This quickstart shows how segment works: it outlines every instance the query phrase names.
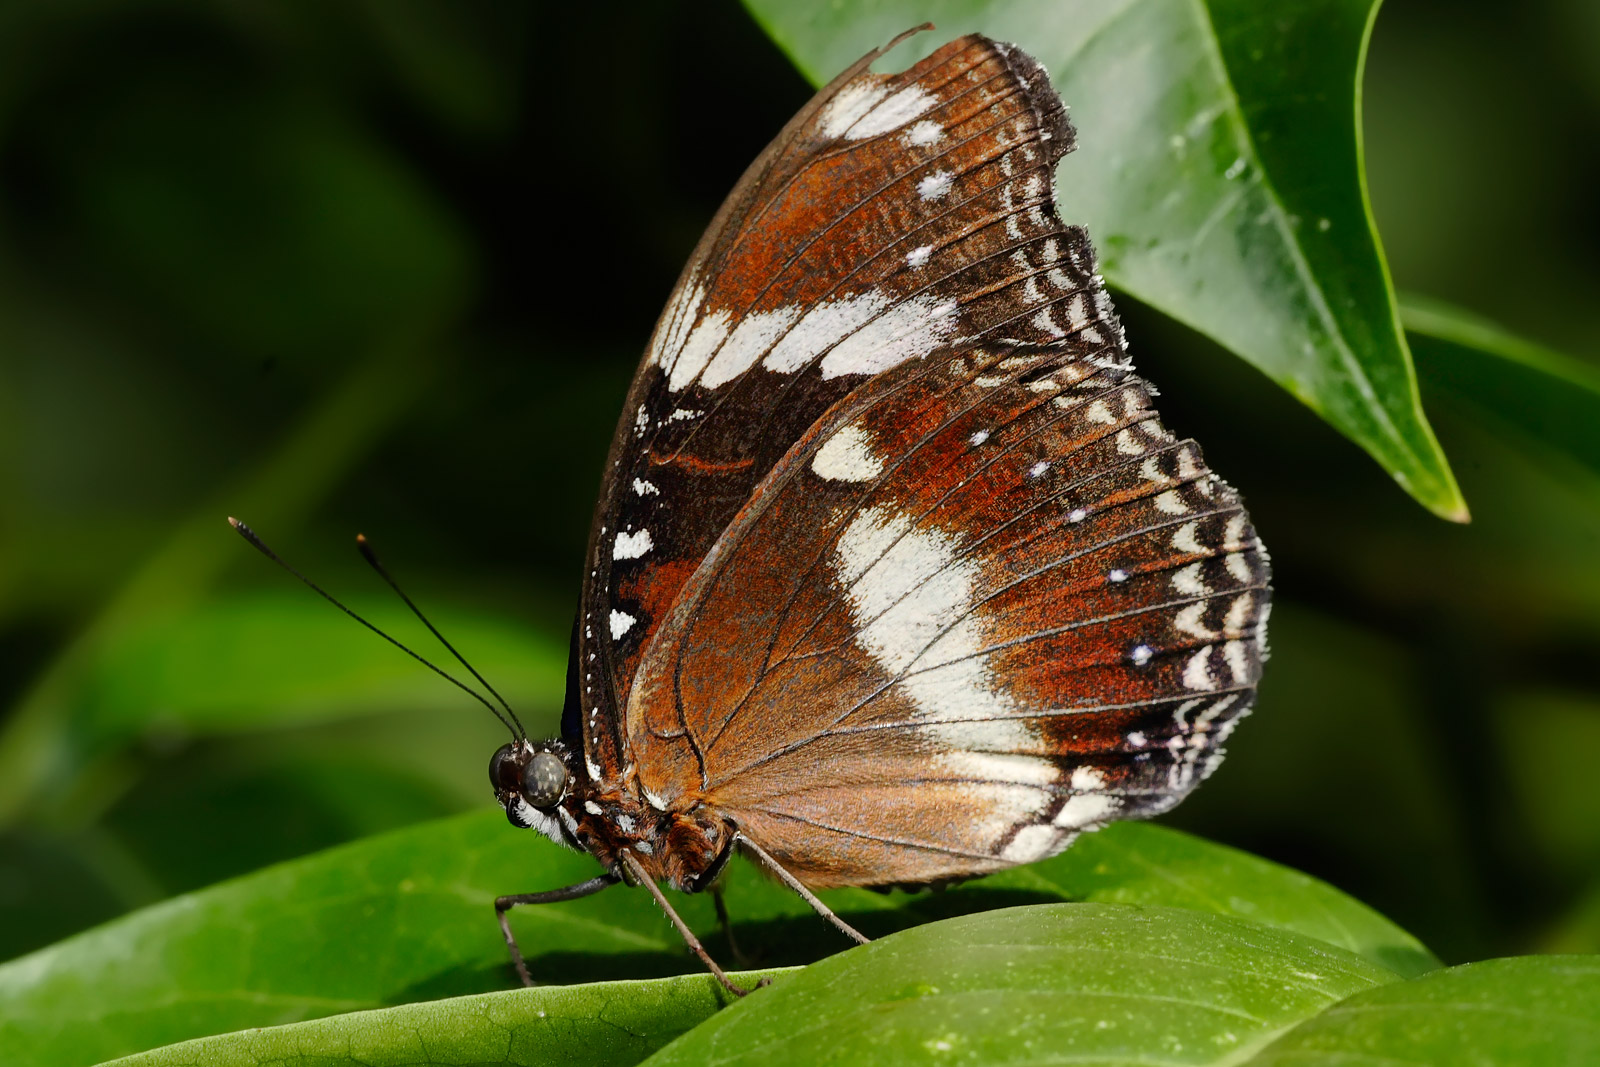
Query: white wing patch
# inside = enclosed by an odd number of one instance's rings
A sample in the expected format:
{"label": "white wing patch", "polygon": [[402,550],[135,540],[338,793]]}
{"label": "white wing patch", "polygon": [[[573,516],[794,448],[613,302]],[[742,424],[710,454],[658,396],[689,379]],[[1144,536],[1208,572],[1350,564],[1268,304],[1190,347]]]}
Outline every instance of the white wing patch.
{"label": "white wing patch", "polygon": [[675,353],[663,356],[662,367],[668,374],[668,390],[674,392],[681,391],[697,378],[728,335],[731,319],[728,310],[718,310],[702,319],[689,333],[687,338]]}
{"label": "white wing patch", "polygon": [[732,380],[748,370],[767,353],[784,332],[801,316],[801,306],[789,305],[772,311],[748,313],[722,344],[700,375],[699,384],[705,388],[715,388]]}
{"label": "white wing patch", "polygon": [[882,461],[875,455],[868,435],[858,426],[851,425],[838,430],[825,442],[812,459],[812,470],[820,477],[834,481],[863,482],[879,477],[883,469]]}
{"label": "white wing patch", "polygon": [[[842,136],[848,140],[859,140],[880,135],[899,128],[916,119],[938,103],[938,98],[914,84],[889,95],[881,86],[862,86],[863,92],[853,95],[847,106],[835,113],[834,108],[850,89],[841,93],[829,107],[823,121],[823,134],[832,137]],[[860,105],[869,101],[867,108],[863,111]]]}
{"label": "white wing patch", "polygon": [[890,299],[875,289],[859,295],[821,302],[804,315],[769,352],[763,362],[764,368],[779,373],[791,373],[808,365],[818,356],[888,309]]}
{"label": "white wing patch", "polygon": [[941,531],[915,528],[909,516],[882,505],[861,510],[841,534],[836,548],[835,575],[847,592],[856,629],[855,642],[879,663],[918,710],[919,734],[939,749],[932,762],[945,771],[974,780],[968,788],[982,797],[986,816],[983,831],[999,838],[1020,822],[1036,819],[1052,804],[1051,786],[1058,783],[1061,775],[1050,761],[1030,755],[1045,748],[1035,729],[1021,717],[1021,709],[995,687],[983,648],[981,627],[972,609],[979,577],[977,562],[959,558],[956,538]]}
{"label": "white wing patch", "polygon": [[629,533],[619,532],[616,536],[612,556],[614,560],[632,559],[642,557],[654,547],[651,535],[648,528]]}
{"label": "white wing patch", "polygon": [[928,201],[938,199],[949,193],[953,182],[953,176],[947,171],[940,170],[933,173],[921,179],[916,186],[919,197],[923,200]]}
{"label": "white wing patch", "polygon": [[958,304],[952,300],[940,300],[928,293],[901,302],[885,313],[866,324],[833,347],[821,362],[822,378],[829,379],[844,375],[869,375],[883,372],[910,360],[923,357],[939,346],[955,327]]}

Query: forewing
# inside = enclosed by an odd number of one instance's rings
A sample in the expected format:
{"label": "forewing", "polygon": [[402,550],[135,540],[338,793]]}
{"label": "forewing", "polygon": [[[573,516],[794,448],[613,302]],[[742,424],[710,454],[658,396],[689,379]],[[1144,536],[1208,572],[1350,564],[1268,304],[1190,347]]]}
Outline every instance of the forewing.
{"label": "forewing", "polygon": [[747,172],[702,240],[663,313],[629,395],[612,448],[589,552],[579,643],[585,746],[591,777],[613,776],[627,765],[612,709],[623,706],[641,656],[689,579],[756,487],[821,415],[875,375],[924,360],[935,349],[987,339],[1058,345],[1081,356],[1119,352],[1120,332],[1102,294],[1083,230],[1061,226],[1052,203],[1054,165],[1072,145],[1072,131],[1042,69],[1020,52],[977,36],[955,40],[900,75],[872,74],[866,58],[817,95]]}
{"label": "forewing", "polygon": [[884,372],[835,408],[774,469],[684,592],[684,600],[652,643],[626,719],[645,794],[666,807],[699,800],[728,816],[795,874],[813,885],[911,883],[965,876],[1058,852],[1077,830],[1169,808],[1216,764],[1219,743],[1250,705],[1264,652],[1268,562],[1235,492],[1208,470],[1194,442],[1174,440],[1155,417],[1146,385],[1122,366],[1084,358],[1062,348],[984,344]]}

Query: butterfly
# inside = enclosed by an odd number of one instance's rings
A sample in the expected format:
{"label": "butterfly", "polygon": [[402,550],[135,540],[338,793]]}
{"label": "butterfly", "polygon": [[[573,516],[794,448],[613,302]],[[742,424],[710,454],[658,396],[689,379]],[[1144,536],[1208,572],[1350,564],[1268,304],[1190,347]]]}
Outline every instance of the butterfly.
{"label": "butterfly", "polygon": [[635,373],[609,453],[589,544],[561,738],[537,743],[520,732],[491,759],[490,781],[511,822],[595,856],[604,872],[574,887],[500,898],[498,919],[523,981],[531,981],[505,916],[513,906],[573,899],[621,882],[647,887],[706,965],[734,989],[657,887],[705,891],[737,852],[778,877],[849,935],[865,941],[811,892],[829,886],[935,885],[1058,854],[1079,832],[1168,810],[1217,766],[1223,741],[1251,705],[1266,651],[1269,560],[1236,493],[1208,469],[1196,444],[1168,433],[1151,405],[1152,389],[1134,374],[1085,229],[1059,220],[1053,174],[1076,135],[1043,67],[1015,46],[966,35],[896,75],[869,69],[898,40],[864,57],[819,91],[747,170],[692,253]]}

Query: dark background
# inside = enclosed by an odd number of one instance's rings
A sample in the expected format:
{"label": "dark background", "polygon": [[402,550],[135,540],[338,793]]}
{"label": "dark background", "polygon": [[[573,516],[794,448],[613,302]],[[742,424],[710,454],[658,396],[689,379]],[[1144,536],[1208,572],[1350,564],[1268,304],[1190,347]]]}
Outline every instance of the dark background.
{"label": "dark background", "polygon": [[[595,483],[627,380],[682,262],[725,191],[811,90],[735,4],[550,5],[396,2],[86,2],[9,4],[0,13],[0,708],[0,958],[27,950],[135,906],[356,836],[489,802],[482,769],[498,738],[493,720],[328,611],[326,618],[221,523],[237,511],[296,563],[363,604],[383,605],[348,540],[359,529],[519,705],[552,727]],[[1424,399],[1475,513],[1470,528],[1432,519],[1364,456],[1247,365],[1124,296],[1119,301],[1139,368],[1162,387],[1165,422],[1194,438],[1249,501],[1278,573],[1273,652],[1257,714],[1237,732],[1224,768],[1170,822],[1315,873],[1387,912],[1451,962],[1510,952],[1600,949],[1600,478],[1474,409],[1425,391]],[[1454,301],[1585,360],[1599,354],[1600,7],[1585,1],[1392,0],[1379,18],[1366,85],[1367,151],[1374,206],[1399,287]],[[1095,166],[1092,129],[1066,166]]]}

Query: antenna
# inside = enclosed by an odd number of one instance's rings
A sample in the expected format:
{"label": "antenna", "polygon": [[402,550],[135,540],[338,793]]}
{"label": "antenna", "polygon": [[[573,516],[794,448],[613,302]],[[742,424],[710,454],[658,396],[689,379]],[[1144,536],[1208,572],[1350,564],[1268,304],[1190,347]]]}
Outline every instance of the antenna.
{"label": "antenna", "polygon": [[510,705],[440,632],[401,588],[381,563],[364,535],[358,534],[356,538],[358,549],[363,557],[404,602],[413,613],[441,643],[499,702],[524,737],[526,732]]}
{"label": "antenna", "polygon": [[351,609],[285,561],[269,548],[248,525],[230,516],[227,521],[243,538],[264,555],[347,615],[480,702],[511,731],[514,741],[525,738],[525,733],[519,733],[520,721],[515,729],[502,713],[479,693],[394,638]]}

